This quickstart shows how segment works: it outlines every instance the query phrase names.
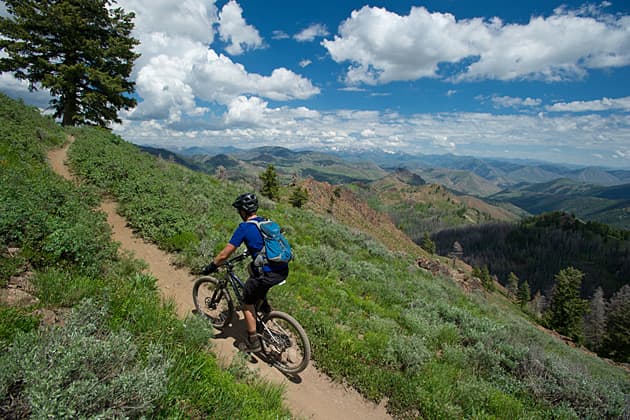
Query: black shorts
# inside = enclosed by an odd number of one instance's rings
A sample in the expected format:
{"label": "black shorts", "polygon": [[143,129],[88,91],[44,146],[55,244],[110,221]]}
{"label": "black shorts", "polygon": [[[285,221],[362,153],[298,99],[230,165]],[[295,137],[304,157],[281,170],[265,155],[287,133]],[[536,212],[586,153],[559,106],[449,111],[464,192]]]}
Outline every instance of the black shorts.
{"label": "black shorts", "polygon": [[274,286],[284,281],[288,276],[288,269],[276,272],[265,272],[260,276],[250,276],[245,284],[243,294],[243,300],[245,304],[254,305],[261,299],[265,298],[269,289]]}

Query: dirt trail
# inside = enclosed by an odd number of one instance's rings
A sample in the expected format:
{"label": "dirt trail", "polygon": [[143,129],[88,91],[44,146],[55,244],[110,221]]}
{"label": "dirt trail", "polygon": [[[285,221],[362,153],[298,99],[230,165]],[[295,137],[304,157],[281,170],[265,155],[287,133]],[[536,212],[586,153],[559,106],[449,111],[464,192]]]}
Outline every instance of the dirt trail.
{"label": "dirt trail", "polygon": [[[286,404],[295,416],[310,419],[337,419],[352,420],[391,419],[385,410],[384,403],[377,405],[365,400],[355,391],[333,382],[326,376],[320,373],[311,365],[296,378],[288,379],[278,371],[257,359],[252,359],[250,366],[271,382],[282,384],[286,390]],[[170,264],[170,255],[159,249],[154,245],[136,237],[128,226],[125,219],[116,213],[117,204],[111,200],[105,200],[99,208],[107,214],[107,220],[113,230],[113,240],[120,242],[122,250],[129,251],[149,265],[149,270],[157,279],[162,296],[175,302],[178,315],[183,319],[194,309],[191,293],[194,277],[185,270],[179,269]],[[215,353],[224,364],[228,364],[238,351],[235,345],[235,339],[244,336],[244,322],[241,318],[233,327],[213,339]],[[65,178],[76,182],[65,163],[67,151],[73,138],[62,148],[53,150],[47,156],[54,171]]]}

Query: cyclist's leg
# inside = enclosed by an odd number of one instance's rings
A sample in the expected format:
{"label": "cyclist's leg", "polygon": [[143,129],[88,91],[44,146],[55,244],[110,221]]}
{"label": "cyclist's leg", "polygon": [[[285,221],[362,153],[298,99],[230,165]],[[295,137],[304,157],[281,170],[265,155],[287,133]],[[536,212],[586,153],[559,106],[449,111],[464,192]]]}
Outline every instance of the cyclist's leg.
{"label": "cyclist's leg", "polygon": [[288,267],[285,269],[280,271],[264,272],[261,280],[264,285],[267,286],[267,289],[262,297],[261,296],[260,302],[258,305],[258,309],[262,312],[266,314],[271,312],[272,308],[268,301],[267,296],[268,291],[274,286],[281,284],[285,282],[288,276]]}
{"label": "cyclist's leg", "polygon": [[268,287],[261,282],[261,278],[252,276],[246,281],[243,292],[243,313],[245,318],[248,336],[247,339],[247,350],[253,352],[260,351],[261,347],[257,334],[255,308],[255,303],[266,295]]}

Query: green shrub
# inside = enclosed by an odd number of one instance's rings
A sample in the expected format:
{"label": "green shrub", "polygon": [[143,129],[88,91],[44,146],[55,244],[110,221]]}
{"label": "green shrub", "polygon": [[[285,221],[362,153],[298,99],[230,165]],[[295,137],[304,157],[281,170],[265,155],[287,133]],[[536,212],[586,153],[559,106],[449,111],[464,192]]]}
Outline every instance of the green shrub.
{"label": "green shrub", "polygon": [[0,353],[13,340],[14,336],[20,332],[28,332],[34,330],[39,324],[39,319],[36,317],[28,313],[25,309],[0,306]]}
{"label": "green shrub", "polygon": [[185,231],[177,234],[169,238],[165,239],[165,246],[167,250],[172,251],[181,251],[191,249],[197,247],[200,241],[194,233],[189,231]]}
{"label": "green shrub", "polygon": [[159,347],[149,348],[145,354],[140,354],[130,335],[123,331],[112,333],[105,326],[105,309],[89,300],[83,302],[74,309],[65,326],[18,336],[6,354],[0,356],[0,400],[4,402],[14,400],[21,401],[20,406],[28,406],[31,416],[35,418],[90,417],[137,417],[154,412],[156,401],[166,393],[167,372],[171,363],[163,355]]}
{"label": "green shrub", "polygon": [[23,272],[25,266],[27,262],[24,257],[20,255],[14,256],[10,256],[0,253],[0,287],[6,287],[10,278]]}
{"label": "green shrub", "polygon": [[32,280],[36,290],[36,295],[44,305],[70,307],[76,304],[85,298],[98,296],[100,290],[104,287],[104,283],[102,279],[94,278],[68,271],[63,271],[53,268],[38,273]]}
{"label": "green shrub", "polygon": [[433,353],[425,346],[423,337],[417,336],[407,336],[393,335],[389,343],[385,356],[386,361],[397,369],[411,375],[419,373],[422,365],[433,357]]}

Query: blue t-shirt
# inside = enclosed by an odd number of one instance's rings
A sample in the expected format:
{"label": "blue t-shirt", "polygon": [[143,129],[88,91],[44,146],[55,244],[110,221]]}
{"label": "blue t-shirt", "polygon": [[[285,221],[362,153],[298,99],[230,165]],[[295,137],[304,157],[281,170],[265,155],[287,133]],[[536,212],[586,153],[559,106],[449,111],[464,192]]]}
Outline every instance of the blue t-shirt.
{"label": "blue t-shirt", "polygon": [[[257,226],[253,223],[241,222],[234,232],[229,242],[232,245],[237,248],[244,242],[250,255],[254,260],[264,246],[264,240]],[[279,264],[265,265],[261,268],[265,272],[280,271],[284,270],[288,267],[288,263],[277,263]],[[261,217],[257,217],[252,220],[261,221],[266,220]]]}

